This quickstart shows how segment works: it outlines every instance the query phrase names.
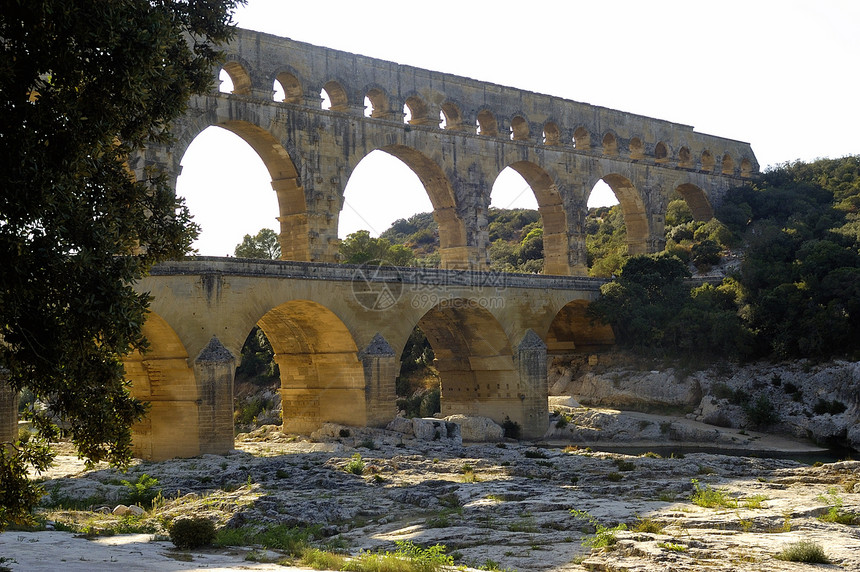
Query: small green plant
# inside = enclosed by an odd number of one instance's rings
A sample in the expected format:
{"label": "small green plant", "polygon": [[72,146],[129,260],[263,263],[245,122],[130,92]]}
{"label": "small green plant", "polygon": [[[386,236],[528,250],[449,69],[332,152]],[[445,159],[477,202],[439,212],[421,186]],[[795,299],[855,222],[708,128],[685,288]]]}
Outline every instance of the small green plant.
{"label": "small green plant", "polygon": [[635,463],[621,459],[615,459],[615,464],[619,471],[629,472],[630,471],[635,471],[636,467]]}
{"label": "small green plant", "polygon": [[361,453],[354,453],[352,456],[350,461],[346,465],[344,470],[349,473],[357,475],[361,475],[365,472],[366,465],[360,454]]}
{"label": "small green plant", "polygon": [[375,450],[378,448],[373,440],[369,438],[367,438],[357,445],[357,447],[361,447],[366,448],[370,450]]}
{"label": "small green plant", "polygon": [[215,525],[208,519],[201,517],[194,518],[183,518],[173,521],[169,527],[169,536],[171,541],[177,548],[186,550],[208,545],[212,543],[216,537]]}
{"label": "small green plant", "polygon": [[547,459],[547,454],[540,450],[527,450],[523,453],[526,458],[539,459]]}
{"label": "small green plant", "polygon": [[821,546],[813,541],[800,541],[787,545],[776,557],[777,559],[794,562],[813,563],[820,563],[825,564],[830,562]]}
{"label": "small green plant", "polygon": [[686,552],[688,549],[688,547],[681,544],[674,543],[668,542],[660,542],[656,544],[658,547],[674,552]]}
{"label": "small green plant", "polygon": [[828,511],[818,517],[819,521],[849,525],[860,523],[860,515],[848,512],[842,511],[843,500],[835,487],[831,487],[826,494],[818,495],[818,500],[824,503],[828,507]]}
{"label": "small green plant", "polygon": [[702,487],[697,479],[692,479],[694,490],[691,500],[696,505],[706,508],[737,508],[737,501],[728,496],[727,492],[720,489],[714,489],[707,485]]}
{"label": "small green plant", "polygon": [[582,544],[591,548],[609,548],[614,546],[618,542],[617,533],[621,531],[627,530],[627,527],[623,522],[613,527],[609,527],[600,523],[595,517],[587,512],[575,509],[571,509],[571,513],[575,516],[587,520],[594,529],[594,534],[586,537]]}
{"label": "small green plant", "polygon": [[463,476],[463,483],[474,483],[479,481],[474,469],[471,465],[464,464],[461,469]]}
{"label": "small green plant", "polygon": [[642,457],[649,458],[661,459],[663,457],[659,454],[651,451],[648,451],[642,455]]}
{"label": "small green plant", "polygon": [[664,524],[649,517],[638,519],[631,529],[634,532],[658,534],[662,533],[665,527]]}
{"label": "small green plant", "polygon": [[607,479],[611,482],[618,482],[622,480],[623,479],[623,475],[621,473],[617,472],[612,472],[607,475]]}
{"label": "small green plant", "polygon": [[764,508],[764,501],[768,500],[768,496],[760,494],[756,494],[748,497],[744,497],[741,501],[742,506],[749,509],[760,509]]}
{"label": "small green plant", "polygon": [[154,498],[160,494],[162,490],[154,488],[158,485],[158,480],[144,473],[133,483],[126,480],[119,481],[127,488],[127,493],[125,499],[128,504],[150,504]]}

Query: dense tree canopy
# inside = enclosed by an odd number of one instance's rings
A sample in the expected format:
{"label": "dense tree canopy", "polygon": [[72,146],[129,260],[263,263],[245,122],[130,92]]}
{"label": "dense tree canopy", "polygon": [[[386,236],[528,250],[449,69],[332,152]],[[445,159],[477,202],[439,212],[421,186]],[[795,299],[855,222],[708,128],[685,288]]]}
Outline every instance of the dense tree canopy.
{"label": "dense tree canopy", "polygon": [[277,234],[271,229],[267,228],[263,228],[254,236],[246,234],[243,238],[243,242],[236,246],[234,250],[234,256],[241,258],[264,259],[278,260],[281,255],[281,249]]}
{"label": "dense tree canopy", "polygon": [[[218,45],[232,35],[231,11],[241,0],[124,0],[120,2],[83,2],[72,0],[6,0],[0,10],[0,257],[3,261],[0,286],[0,362],[14,388],[28,387],[39,401],[48,404],[47,415],[34,412],[36,425],[46,437],[52,434],[51,418],[65,421],[70,436],[82,456],[91,461],[127,462],[130,454],[130,425],[146,411],[143,405],[129,397],[120,357],[146,345],[141,333],[148,299],[131,288],[154,262],[186,253],[196,233],[187,212],[161,174],[149,171],[144,180],[134,180],[127,166],[130,153],[152,141],[167,141],[169,123],[184,111],[191,94],[209,91]],[[8,505],[9,498],[22,491],[21,467],[29,460],[40,466],[45,457],[33,458],[25,446],[1,448],[2,468],[3,521],[21,518],[29,502]]]}

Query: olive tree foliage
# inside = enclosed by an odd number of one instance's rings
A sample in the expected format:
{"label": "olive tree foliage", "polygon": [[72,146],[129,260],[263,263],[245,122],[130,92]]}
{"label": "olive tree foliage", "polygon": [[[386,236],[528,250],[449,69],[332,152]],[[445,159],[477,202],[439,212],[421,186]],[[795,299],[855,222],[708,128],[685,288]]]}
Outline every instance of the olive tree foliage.
{"label": "olive tree foliage", "polygon": [[[130,397],[121,359],[130,352],[147,348],[142,331],[149,296],[136,293],[131,286],[156,262],[185,254],[196,235],[196,226],[162,174],[152,170],[136,181],[127,164],[131,152],[153,142],[168,142],[170,122],[185,111],[190,95],[209,91],[213,67],[220,55],[216,47],[233,35],[232,10],[245,0],[124,0],[93,2],[74,0],[3,0],[0,10],[0,261],[0,364],[14,389],[28,387],[47,410],[31,412],[35,426],[46,439],[56,436],[55,420],[61,420],[80,454],[90,462],[106,460],[123,466],[130,458],[130,426],[145,413],[145,405]],[[26,479],[26,464],[42,470],[50,460],[50,452],[20,442],[0,448],[0,525],[25,518],[38,493]]]}

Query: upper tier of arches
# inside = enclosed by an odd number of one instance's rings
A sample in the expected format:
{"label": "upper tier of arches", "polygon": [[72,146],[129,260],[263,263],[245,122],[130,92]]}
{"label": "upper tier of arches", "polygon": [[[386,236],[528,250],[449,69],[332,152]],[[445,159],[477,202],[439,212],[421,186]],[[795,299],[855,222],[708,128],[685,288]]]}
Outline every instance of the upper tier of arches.
{"label": "upper tier of arches", "polygon": [[753,176],[760,168],[748,143],[697,133],[689,126],[573,101],[357,55],[246,30],[238,30],[237,38],[226,50],[226,59],[222,69],[230,76],[234,95],[272,100],[276,93],[280,103],[320,109],[324,99],[330,112],[351,114],[429,128],[511,140],[539,146],[563,147],[574,152],[654,164],[663,167],[745,178]]}

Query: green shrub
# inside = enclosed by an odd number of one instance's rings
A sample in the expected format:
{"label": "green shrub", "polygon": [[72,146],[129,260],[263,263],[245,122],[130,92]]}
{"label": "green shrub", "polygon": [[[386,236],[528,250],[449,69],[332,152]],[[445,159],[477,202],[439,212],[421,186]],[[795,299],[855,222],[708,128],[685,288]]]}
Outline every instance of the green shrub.
{"label": "green shrub", "polygon": [[153,499],[161,493],[161,490],[155,488],[158,484],[158,480],[144,473],[138,477],[136,482],[132,482],[125,480],[119,482],[127,488],[127,493],[124,500],[129,504],[137,504],[141,505],[151,503]]}
{"label": "green shrub", "polygon": [[502,424],[504,432],[504,437],[519,440],[522,433],[522,429],[519,423],[513,421],[507,416]]}
{"label": "green shrub", "polygon": [[813,541],[800,541],[787,545],[776,557],[777,559],[794,562],[813,563],[829,563],[829,560],[821,546]]}
{"label": "green shrub", "polygon": [[813,407],[813,412],[818,415],[825,414],[837,415],[843,413],[848,408],[845,404],[836,400],[830,401],[819,399],[817,403]]}
{"label": "green shrub", "polygon": [[169,528],[169,533],[170,539],[177,548],[186,550],[208,545],[214,541],[216,536],[215,526],[210,520],[200,517],[193,518],[181,518],[172,522]]}
{"label": "green shrub", "polygon": [[780,418],[776,409],[767,396],[762,394],[754,401],[744,406],[744,411],[750,423],[755,427],[768,426],[779,422]]}
{"label": "green shrub", "polygon": [[692,479],[692,483],[694,488],[694,492],[691,498],[692,503],[705,508],[737,508],[737,502],[724,491],[719,489],[713,489],[708,485],[702,487],[697,479]]}
{"label": "green shrub", "polygon": [[344,470],[349,473],[357,475],[363,475],[366,465],[359,453],[354,453],[351,458],[351,459],[347,464]]}

